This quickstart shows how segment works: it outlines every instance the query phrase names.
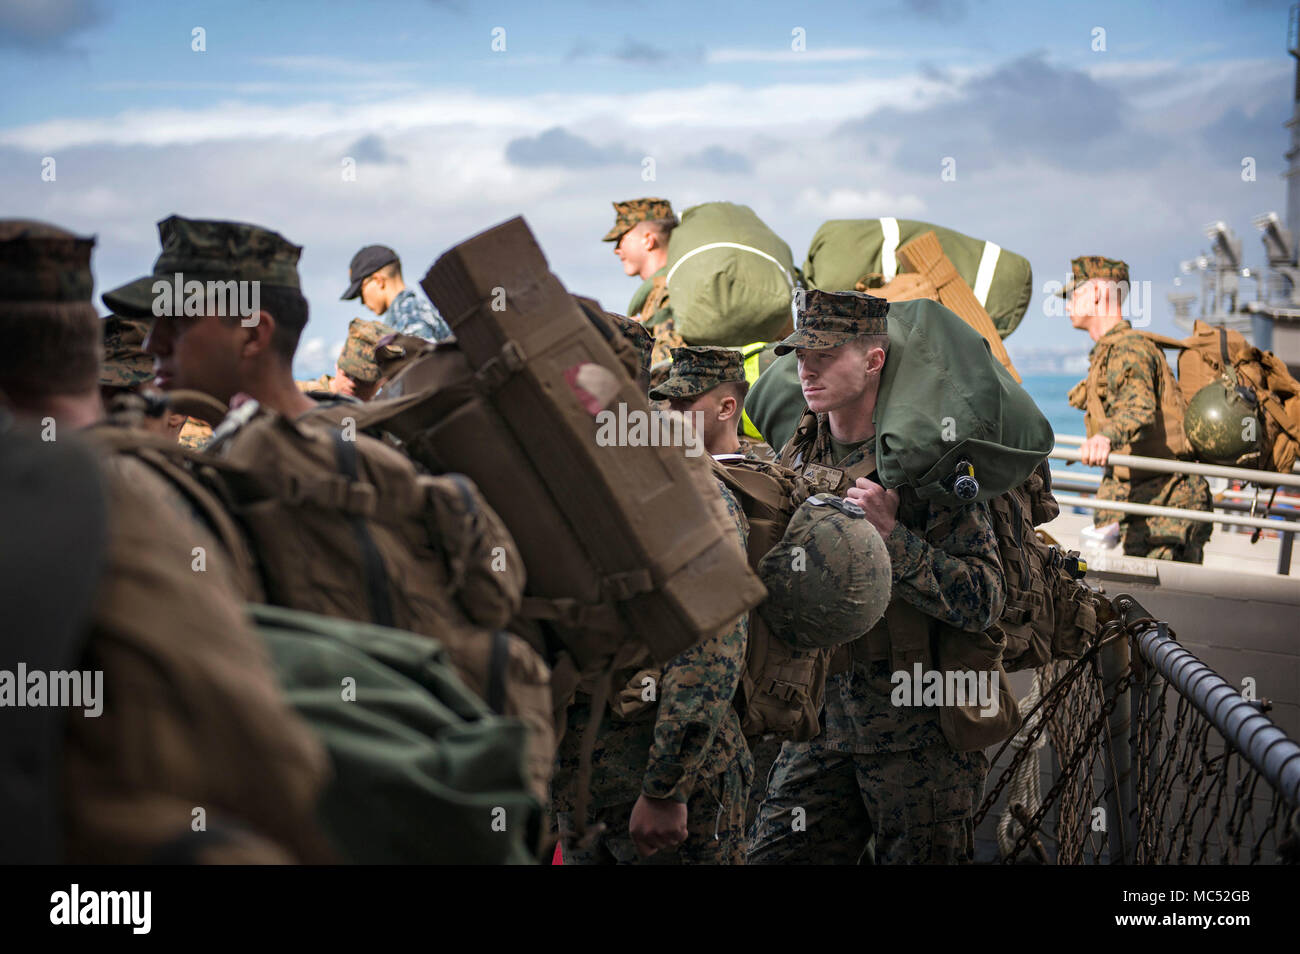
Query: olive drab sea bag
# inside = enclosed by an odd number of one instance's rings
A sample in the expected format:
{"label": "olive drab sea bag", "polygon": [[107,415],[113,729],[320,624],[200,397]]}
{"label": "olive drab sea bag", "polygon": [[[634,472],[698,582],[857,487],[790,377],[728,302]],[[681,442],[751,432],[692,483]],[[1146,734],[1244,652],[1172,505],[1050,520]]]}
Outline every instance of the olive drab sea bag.
{"label": "olive drab sea bag", "polygon": [[249,606],[253,622],[269,651],[271,662],[288,701],[316,732],[329,754],[333,771],[317,812],[327,836],[346,861],[363,864],[471,864],[534,863],[542,808],[530,780],[528,730],[519,719],[497,715],[466,687],[438,640],[369,624],[276,607]]}
{"label": "olive drab sea bag", "polygon": [[1029,260],[993,243],[921,221],[887,217],[876,219],[831,220],[820,226],[812,239],[802,271],[808,287],[829,291],[852,291],[863,278],[875,274],[888,284],[900,271],[899,249],[927,232],[933,232],[947,259],[990,317],[1003,339],[1013,332],[1025,315],[1033,294],[1032,273]]}
{"label": "olive drab sea bag", "polygon": [[732,346],[780,339],[790,331],[792,297],[800,278],[789,247],[748,206],[725,202],[710,202],[687,208],[669,240],[666,282],[677,332],[690,344]]}

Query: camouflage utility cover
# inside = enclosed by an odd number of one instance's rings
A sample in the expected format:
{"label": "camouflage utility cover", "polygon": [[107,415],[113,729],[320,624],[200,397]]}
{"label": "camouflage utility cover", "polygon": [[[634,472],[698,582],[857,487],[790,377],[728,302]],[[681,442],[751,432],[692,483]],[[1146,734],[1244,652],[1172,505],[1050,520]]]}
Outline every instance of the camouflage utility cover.
{"label": "camouflage utility cover", "polygon": [[770,595],[759,607],[759,612],[775,634],[801,649],[832,648],[863,635],[882,618],[891,597],[891,558],[879,533],[856,504],[824,492],[810,497],[795,511],[780,542],[761,559],[757,570]]}
{"label": "camouflage utility cover", "polygon": [[337,362],[338,369],[357,382],[370,383],[377,381],[381,376],[380,369],[375,357],[375,348],[379,341],[390,335],[397,334],[393,329],[378,321],[369,321],[357,318],[350,322],[346,341]]}
{"label": "camouflage utility cover", "polygon": [[32,220],[0,220],[0,302],[88,302],[94,289],[89,256],[96,240],[92,237],[81,237],[56,226]]}
{"label": "camouflage utility cover", "polygon": [[1098,279],[1129,284],[1129,267],[1123,260],[1111,259],[1104,256],[1080,256],[1071,261],[1072,276],[1061,291],[1062,296],[1068,295],[1079,285],[1091,279]]}
{"label": "camouflage utility cover", "polygon": [[798,318],[796,330],[773,348],[776,354],[781,355],[798,348],[819,349],[834,348],[860,336],[886,334],[889,303],[884,299],[857,292],[828,292],[814,289],[803,293],[801,308],[796,300]]}
{"label": "camouflage utility cover", "polygon": [[617,241],[631,228],[643,221],[664,220],[676,220],[668,199],[645,197],[613,203],[616,214],[616,221],[612,228],[607,232],[601,241]]}
{"label": "camouflage utility cover", "polygon": [[725,383],[746,383],[742,353],[731,348],[707,346],[685,346],[671,349],[672,360],[671,373],[664,381],[649,392],[649,396],[655,400],[695,397],[704,394]]}
{"label": "camouflage utility cover", "polygon": [[297,266],[302,247],[291,243],[280,234],[256,225],[235,222],[187,219],[174,215],[158,223],[162,250],[150,275],[139,278],[104,294],[104,303],[114,312],[132,317],[150,315],[156,296],[152,286],[159,280],[172,281],[179,273],[185,281],[244,281],[300,289]]}
{"label": "camouflage utility cover", "polygon": [[148,331],[148,323],[141,319],[131,319],[111,314],[103,321],[104,357],[99,380],[101,386],[132,388],[152,381],[154,377],[154,363],[152,355],[144,351],[142,346]]}

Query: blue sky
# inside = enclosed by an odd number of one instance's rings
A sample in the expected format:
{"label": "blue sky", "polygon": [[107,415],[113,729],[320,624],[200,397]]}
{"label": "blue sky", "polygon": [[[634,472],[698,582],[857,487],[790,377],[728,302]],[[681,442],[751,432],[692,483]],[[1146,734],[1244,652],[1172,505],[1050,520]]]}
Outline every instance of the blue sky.
{"label": "blue sky", "polygon": [[[256,221],[303,245],[302,275],[313,310],[298,369],[303,375],[328,368],[356,307],[338,301],[352,252],[371,241],[395,246],[413,279],[454,242],[514,214],[525,214],[565,284],[620,309],[635,290],[600,237],[611,222],[610,199],[663,194],[679,209],[718,198],[751,204],[803,260],[813,232],[827,218],[891,215],[931,221],[987,238],[1032,260],[1036,286],[1062,276],[1072,254],[1099,253],[1127,259],[1136,278],[1155,283],[1156,330],[1174,331],[1162,308],[1179,263],[1207,246],[1201,227],[1222,218],[1244,239],[1248,261],[1262,260],[1250,218],[1283,205],[1282,172],[1295,64],[1286,51],[1286,3],[999,3],[974,0],[813,4],[368,2],[131,2],[0,0],[0,181],[9,214],[36,217],[100,236],[95,259],[99,291],[147,271],[157,252],[155,222],[171,213]],[[1089,344],[1035,304],[1009,347]],[[357,181],[342,181],[339,164],[349,155],[357,161]],[[940,180],[941,160],[956,158],[956,181]],[[1256,181],[1241,178],[1243,157],[1256,159]],[[55,182],[40,178],[46,156],[58,163]],[[641,179],[645,156],[656,159],[656,181]],[[194,28],[203,28],[206,51],[192,50]],[[805,50],[791,50],[794,30],[803,30]],[[492,50],[496,28],[504,30],[505,50]],[[1095,50],[1094,29],[1105,30],[1105,50]]]}

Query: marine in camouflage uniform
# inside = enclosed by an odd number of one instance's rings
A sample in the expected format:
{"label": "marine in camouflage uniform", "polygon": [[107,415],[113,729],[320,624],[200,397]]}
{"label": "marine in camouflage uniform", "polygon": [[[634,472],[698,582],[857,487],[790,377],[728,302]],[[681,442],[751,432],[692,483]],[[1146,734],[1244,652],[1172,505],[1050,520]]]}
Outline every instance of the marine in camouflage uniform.
{"label": "marine in camouflage uniform", "polygon": [[[248,622],[233,566],[218,543],[185,506],[172,506],[176,494],[168,481],[135,457],[85,451],[81,435],[63,437],[74,426],[57,398],[82,392],[85,355],[97,356],[103,330],[91,305],[90,240],[46,224],[0,220],[0,330],[35,336],[28,359],[41,368],[52,358],[69,361],[68,377],[46,376],[45,406],[18,406],[16,437],[0,441],[0,457],[21,449],[23,423],[56,417],[59,439],[38,444],[50,450],[51,478],[69,463],[90,467],[103,494],[103,530],[48,520],[64,534],[67,553],[94,547],[93,599],[85,617],[65,619],[60,637],[77,655],[76,667],[103,673],[102,713],[65,719],[48,806],[57,819],[61,857],[40,859],[83,864],[171,862],[282,863],[336,860],[315,820],[316,802],[330,771],[319,741],[285,701],[257,635]],[[32,781],[39,763],[0,766],[15,790]],[[71,598],[63,560],[55,560],[49,598]],[[196,544],[208,554],[205,573],[193,573],[191,562]],[[22,327],[36,319],[50,324],[54,334]],[[195,808],[203,808],[205,827],[195,831]],[[5,396],[16,389],[6,373],[0,380]],[[86,383],[95,387],[96,360]],[[32,548],[23,547],[21,557],[32,560]],[[120,386],[119,368],[108,376]]]}
{"label": "marine in camouflage uniform", "polygon": [[[1097,325],[1101,334],[1091,353],[1089,376],[1070,391],[1070,404],[1086,412],[1086,437],[1102,434],[1110,440],[1111,452],[1165,458],[1189,458],[1192,452],[1181,427],[1185,408],[1180,391],[1161,349],[1116,314],[1113,326]],[[1151,517],[1099,509],[1094,515],[1094,524],[1101,526],[1118,521],[1124,554],[1194,563],[1203,562],[1203,548],[1212,531],[1212,524],[1161,516]],[[1131,471],[1127,468],[1107,466],[1097,498],[1206,511],[1214,509],[1208,483],[1200,476]],[[1069,300],[1077,286],[1095,278],[1126,288],[1130,278],[1126,263],[1101,256],[1084,256],[1072,260],[1072,278],[1063,292]],[[1094,322],[1107,322],[1110,317],[1083,315]]]}
{"label": "marine in camouflage uniform", "polygon": [[[725,347],[683,346],[671,350],[672,363],[667,377],[648,392],[651,400],[668,402],[670,409],[686,414],[703,413],[705,446],[710,454],[718,458],[737,455],[750,459],[772,461],[776,455],[764,442],[740,437],[738,433],[748,386],[741,352]],[[729,415],[722,417],[724,410],[723,402],[728,396],[734,400],[734,407]],[[732,386],[725,391],[718,391],[728,385]]]}
{"label": "marine in camouflage uniform", "polygon": [[[973,860],[973,812],[980,800],[988,764],[982,752],[957,753],[943,736],[938,708],[892,706],[891,655],[907,626],[932,630],[940,622],[964,631],[980,633],[999,617],[1006,598],[1006,586],[990,515],[984,503],[925,506],[904,488],[895,526],[883,539],[891,560],[892,595],[884,619],[864,636],[835,652],[827,682],[821,734],[810,742],[785,742],[768,778],[767,793],[752,831],[749,863],[955,863]],[[873,439],[846,446],[833,441],[827,415],[807,411],[778,461],[806,477],[817,490],[843,495],[860,478],[877,480]],[[777,350],[835,348],[858,336],[886,334],[887,303],[863,294],[809,292],[798,328]],[[924,669],[937,669],[931,657]]]}
{"label": "marine in camouflage uniform", "polygon": [[[132,319],[110,314],[103,322],[104,358],[99,381],[106,408],[114,395],[123,392],[139,392],[151,385],[154,379],[154,361],[152,356],[143,350],[143,343],[148,331],[148,322],[141,319]],[[185,416],[176,439],[181,445],[191,449],[200,449],[211,434],[211,427],[197,418]],[[169,425],[165,432],[173,432]]]}
{"label": "marine in camouflage uniform", "polygon": [[[601,721],[592,756],[589,824],[605,826],[584,845],[571,838],[562,849],[565,864],[649,863],[654,864],[740,864],[744,862],[746,802],[754,768],[732,701],[744,668],[748,629],[747,614],[728,630],[690,648],[659,669],[642,650],[627,660],[617,660],[615,692]],[[591,716],[591,686],[583,686],[567,714],[567,729],[558,751],[553,787],[557,823],[564,834],[574,831],[581,739]],[[688,837],[674,849],[659,851],[645,860],[640,857],[628,832],[635,801],[642,795],[686,803]],[[745,517],[732,493],[718,484],[743,549],[747,532]]]}
{"label": "marine in camouflage uniform", "polygon": [[[368,321],[357,318],[350,322],[347,337],[336,364],[336,377],[325,374],[316,380],[295,382],[298,388],[305,393],[322,392],[332,395],[336,393],[346,393],[364,400],[370,399],[378,388],[383,377],[374,351],[379,342],[387,337],[399,334],[380,321]],[[344,376],[349,379],[348,386],[341,390],[336,380],[337,376]]]}
{"label": "marine in camouflage uniform", "polygon": [[[653,333],[654,345],[651,360],[652,368],[663,368],[671,359],[671,349],[683,346],[685,342],[676,331],[667,286],[667,242],[654,252],[662,256],[663,262],[649,276],[645,277],[630,301],[626,314],[644,324]],[[648,197],[613,203],[617,220],[602,240],[614,242],[616,251],[628,232],[641,222],[671,222],[675,227],[677,219],[668,200]]]}

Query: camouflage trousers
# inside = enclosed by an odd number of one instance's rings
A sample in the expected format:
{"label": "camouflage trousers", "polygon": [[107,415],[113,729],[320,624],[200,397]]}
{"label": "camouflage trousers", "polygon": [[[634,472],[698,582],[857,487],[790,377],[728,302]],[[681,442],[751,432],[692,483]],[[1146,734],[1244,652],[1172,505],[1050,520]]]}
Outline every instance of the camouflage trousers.
{"label": "camouflage trousers", "polygon": [[974,855],[973,813],[981,798],[989,764],[982,752],[956,753],[944,742],[906,751],[857,754],[829,750],[815,742],[785,743],[769,775],[766,797],[759,809],[750,840],[748,864],[951,864],[972,862]]}
{"label": "camouflage trousers", "polygon": [[[635,801],[599,808],[589,813],[589,826],[599,824],[605,829],[590,839],[590,843],[580,845],[570,836],[562,848],[564,864],[585,865],[620,864],[743,864],[746,858],[745,816],[749,784],[740,766],[731,766],[721,773],[700,781],[687,803],[687,839],[670,852],[662,850],[645,859],[639,855],[629,833],[629,824]],[[556,818],[560,831],[575,831],[572,812],[559,811]]]}
{"label": "camouflage trousers", "polygon": [[[1203,562],[1203,549],[1211,534],[1213,524],[1166,517],[1148,517],[1111,511],[1098,510],[1094,517],[1094,523],[1099,526],[1115,521],[1120,523],[1122,550],[1127,555],[1199,564]],[[1212,512],[1213,504],[1208,485],[1202,477],[1194,475],[1160,475],[1135,482],[1119,480],[1107,472],[1098,491],[1098,499],[1124,501]]]}

